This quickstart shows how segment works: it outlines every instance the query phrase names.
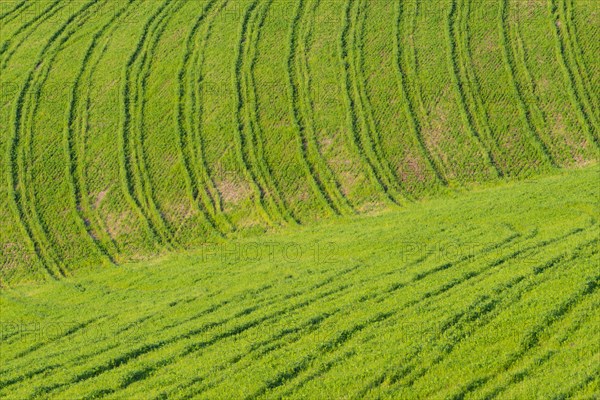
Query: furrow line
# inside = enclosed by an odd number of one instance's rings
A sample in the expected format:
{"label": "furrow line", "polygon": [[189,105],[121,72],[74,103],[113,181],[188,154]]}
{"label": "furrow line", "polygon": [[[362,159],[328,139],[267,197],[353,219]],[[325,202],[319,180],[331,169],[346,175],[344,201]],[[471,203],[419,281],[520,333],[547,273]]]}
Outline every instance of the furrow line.
{"label": "furrow line", "polygon": [[[179,130],[179,151],[186,173],[185,179],[191,201],[209,223],[213,229],[223,235],[226,229],[221,222],[218,213],[222,211],[218,205],[220,200],[215,201],[214,192],[215,188],[212,179],[205,179],[209,176],[202,143],[202,137],[197,130],[197,124],[201,122],[201,117],[193,113],[194,106],[190,111],[187,102],[191,99],[192,104],[199,102],[198,89],[196,83],[197,79],[190,66],[193,62],[195,56],[202,57],[197,54],[197,44],[200,28],[209,18],[207,31],[211,30],[215,15],[226,6],[227,1],[222,2],[215,13],[211,13],[217,1],[213,0],[205,6],[195,23],[186,41],[186,50],[181,68],[178,75],[179,85],[177,112],[177,118]],[[202,67],[198,66],[200,76],[202,73]],[[201,161],[197,162],[198,157]]]}
{"label": "furrow line", "polygon": [[136,211],[149,234],[154,239],[153,243],[170,248],[172,244],[169,236],[165,231],[166,227],[156,224],[164,221],[161,216],[156,217],[156,209],[149,209],[150,205],[145,202],[150,200],[145,197],[146,191],[144,187],[142,173],[138,170],[142,165],[140,160],[143,150],[143,143],[140,144],[140,133],[139,118],[136,118],[136,114],[139,110],[139,97],[140,74],[138,62],[141,56],[143,61],[147,50],[148,42],[152,40],[152,35],[155,31],[155,21],[159,24],[173,3],[171,0],[165,0],[149,18],[143,27],[143,31],[134,51],[129,58],[124,71],[124,82],[122,95],[123,101],[123,111],[120,141],[120,173],[123,192],[132,207]]}
{"label": "furrow line", "polygon": [[[20,26],[0,47],[1,70],[5,70],[15,52],[19,49],[28,38],[42,23],[51,18],[59,11],[63,8],[62,4],[59,8],[60,0],[56,0],[48,6],[44,11],[29,21]],[[19,41],[11,49],[11,45],[17,37],[22,34],[23,34]]]}
{"label": "furrow line", "polygon": [[576,25],[573,13],[573,0],[559,0],[562,5],[560,12],[564,22],[564,32],[566,48],[568,52],[568,56],[573,66],[573,71],[579,85],[579,89],[590,120],[595,131],[598,135],[599,125],[598,121],[600,110],[598,103],[600,97],[589,92],[590,88],[592,88],[586,66],[583,60],[581,47],[575,33]]}
{"label": "furrow line", "polygon": [[251,29],[250,43],[248,43],[247,54],[249,60],[249,64],[246,69],[246,101],[247,105],[246,110],[247,126],[250,139],[248,142],[252,144],[249,148],[253,161],[252,165],[257,166],[256,174],[269,193],[275,207],[286,222],[299,223],[299,220],[293,215],[284,199],[281,191],[274,179],[271,168],[265,156],[264,143],[264,133],[261,127],[259,119],[259,107],[255,77],[255,69],[259,54],[258,47],[262,33],[262,29],[264,25],[273,0],[268,0],[262,8],[257,14]]}
{"label": "furrow line", "polygon": [[554,159],[546,143],[542,140],[540,127],[535,123],[539,121],[533,115],[536,102],[529,103],[525,101],[525,97],[523,85],[518,78],[516,62],[516,58],[511,47],[513,43],[520,43],[519,38],[516,38],[509,22],[509,9],[508,0],[503,0],[500,5],[499,20],[499,24],[501,31],[501,41],[503,52],[503,59],[510,78],[511,85],[517,97],[521,113],[521,117],[527,126],[529,135],[536,148],[539,156],[554,167],[558,167],[558,163]]}
{"label": "furrow line", "polygon": [[276,220],[285,219],[272,198],[272,193],[262,180],[260,175],[253,166],[257,162],[254,150],[254,140],[248,116],[250,85],[248,81],[249,69],[249,48],[257,44],[253,41],[256,15],[258,11],[259,0],[255,0],[248,8],[244,15],[241,27],[238,49],[238,54],[235,66],[235,80],[237,101],[236,116],[237,120],[236,139],[236,145],[238,161],[248,181],[253,188],[255,205],[266,223],[274,224]]}
{"label": "furrow line", "polygon": [[[287,64],[288,75],[290,86],[292,115],[298,132],[299,149],[305,173],[308,178],[314,194],[318,196],[324,206],[336,214],[342,214],[342,210],[336,200],[340,198],[340,193],[332,193],[330,187],[322,177],[321,168],[323,163],[319,151],[315,150],[314,129],[314,123],[308,110],[311,106],[310,93],[305,91],[310,89],[310,82],[306,79],[308,68],[306,59],[305,28],[305,20],[309,17],[305,0],[299,0],[290,33],[290,51]],[[316,158],[320,160],[313,162]]]}
{"label": "furrow line", "polygon": [[557,4],[557,0],[548,0],[550,8],[551,19],[550,20],[551,28],[553,33],[556,51],[556,56],[560,65],[571,100],[572,104],[578,115],[582,129],[583,129],[588,139],[592,141],[598,147],[600,147],[600,141],[597,125],[590,117],[587,103],[580,93],[579,76],[570,65],[569,59],[570,55],[564,36],[564,28],[562,25],[567,23],[562,14],[562,7],[560,10]]}
{"label": "furrow line", "polygon": [[356,30],[355,24],[358,17],[357,13],[354,9],[355,0],[348,0],[344,14],[344,25],[340,40],[342,72],[344,87],[347,115],[350,125],[349,133],[352,146],[362,161],[370,180],[379,190],[383,195],[387,202],[398,205],[401,204],[393,188],[389,186],[381,175],[373,154],[373,150],[367,146],[366,140],[364,137],[365,123],[364,119],[359,119],[358,113],[361,109],[356,91],[356,72],[355,55],[352,50],[355,46]]}
{"label": "furrow line", "polygon": [[155,197],[152,182],[148,172],[148,156],[145,143],[146,131],[145,121],[147,98],[147,84],[155,58],[156,49],[169,22],[186,2],[174,1],[168,4],[164,11],[156,20],[154,25],[150,26],[148,35],[141,54],[141,60],[136,60],[138,68],[134,72],[132,87],[133,97],[132,127],[134,128],[131,144],[135,155],[137,177],[140,190],[138,194],[140,201],[145,207],[147,213],[169,248],[174,248],[178,245],[174,237],[174,229],[166,219]]}
{"label": "furrow line", "polygon": [[67,114],[68,118],[65,135],[67,160],[67,169],[71,186],[73,207],[78,217],[80,229],[84,230],[89,238],[104,257],[112,264],[116,264],[114,257],[117,251],[116,247],[103,229],[97,223],[98,217],[92,213],[86,188],[83,166],[80,160],[83,156],[80,152],[81,146],[81,122],[78,117],[80,109],[79,90],[91,60],[94,56],[99,42],[102,38],[129,8],[135,0],[129,0],[125,7],[116,12],[113,17],[94,34],[92,41],[86,52],[80,69],[75,79],[71,94],[71,100]]}
{"label": "furrow line", "polygon": [[[466,16],[462,15],[462,10],[457,5],[457,0],[451,0],[451,5],[447,21],[447,30],[446,34],[449,48],[448,58],[454,87],[461,112],[461,116],[466,129],[474,140],[485,159],[486,163],[492,167],[498,177],[504,177],[504,171],[498,163],[486,139],[490,139],[491,132],[485,130],[483,127],[479,130],[477,127],[477,119],[476,115],[477,111],[474,106],[470,108],[469,104],[473,95],[472,90],[469,85],[464,57],[466,57],[462,37]],[[457,27],[459,21],[461,25]]]}
{"label": "furrow line", "polygon": [[[397,83],[403,100],[403,107],[412,132],[418,143],[421,152],[428,161],[430,167],[436,175],[436,177],[442,184],[447,185],[447,180],[443,173],[441,164],[428,149],[423,136],[421,123],[416,111],[418,107],[415,104],[415,100],[412,96],[416,96],[409,85],[408,71],[404,66],[405,52],[402,43],[402,29],[405,4],[405,0],[398,0],[398,14],[396,26],[395,45],[394,47],[396,52]],[[416,18],[418,4],[418,0],[415,3],[415,13],[414,18]],[[412,71],[415,75],[417,67],[414,63]],[[416,59],[416,51],[413,44],[413,55]],[[415,26],[415,22],[413,19],[411,28],[414,30]],[[410,37],[415,33],[412,31]]]}
{"label": "furrow line", "polygon": [[229,0],[225,0],[219,7],[209,18],[206,29],[203,35],[200,39],[201,47],[196,53],[196,60],[194,61],[195,69],[198,73],[198,79],[194,79],[194,74],[190,74],[191,94],[191,109],[188,122],[191,128],[193,149],[192,158],[197,166],[196,172],[201,171],[201,187],[203,187],[206,194],[206,206],[210,212],[214,212],[214,220],[222,226],[221,230],[226,231],[236,230],[232,223],[224,212],[223,199],[218,189],[205,156],[204,141],[203,133],[200,129],[204,114],[204,102],[205,84],[204,86],[205,63],[206,59],[205,54],[208,41],[212,34],[215,20],[218,14],[229,4]]}
{"label": "furrow line", "polygon": [[[33,69],[29,73],[20,93],[15,107],[13,125],[13,135],[9,148],[9,168],[7,168],[11,208],[29,240],[38,258],[51,278],[55,278],[66,275],[66,271],[60,260],[53,250],[49,237],[49,232],[36,210],[35,203],[35,194],[31,192],[33,186],[29,184],[31,171],[27,166],[27,160],[31,157],[30,152],[32,131],[31,120],[35,114],[39,105],[40,92],[49,72],[50,66],[54,60],[60,48],[71,36],[75,31],[67,29],[96,2],[91,1],[87,3],[75,13],[69,17],[51,37],[41,51]],[[28,102],[29,96],[33,98]]]}
{"label": "furrow line", "polygon": [[377,123],[366,86],[367,80],[365,69],[365,46],[364,39],[368,13],[368,0],[357,0],[356,18],[353,25],[354,29],[354,46],[350,47],[353,54],[352,60],[354,64],[353,73],[357,97],[357,102],[364,124],[367,147],[372,153],[374,157],[373,161],[376,166],[381,177],[385,181],[388,188],[393,188],[397,201],[408,200],[413,200],[412,196],[404,187],[402,181],[393,168],[386,153],[382,147],[380,129]]}

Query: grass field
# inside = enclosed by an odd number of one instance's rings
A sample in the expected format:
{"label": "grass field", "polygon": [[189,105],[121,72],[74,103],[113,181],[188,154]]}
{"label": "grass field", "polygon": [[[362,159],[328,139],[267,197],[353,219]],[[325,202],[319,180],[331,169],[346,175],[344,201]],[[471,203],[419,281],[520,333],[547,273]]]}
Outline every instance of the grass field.
{"label": "grass field", "polygon": [[600,282],[600,2],[591,0],[0,0],[0,398],[235,399],[239,398],[534,399],[600,399]]}
{"label": "grass field", "polygon": [[600,337],[598,314],[600,295],[599,167],[495,188],[481,188],[449,198],[416,203],[402,210],[283,229],[273,234],[221,243],[208,243],[194,251],[118,268],[96,268],[63,280],[2,290],[0,396],[10,398],[199,398],[216,399],[249,398],[419,398],[594,399],[600,392]]}
{"label": "grass field", "polygon": [[0,277],[2,286],[33,280],[60,278],[92,265],[113,265],[195,247],[209,239],[259,233],[284,225],[307,224],[334,216],[346,216],[405,205],[475,183],[544,175],[562,168],[579,168],[599,159],[600,13],[594,0],[449,0],[417,2],[413,0],[87,0],[0,0],[0,148],[2,171],[0,247],[3,253]]}

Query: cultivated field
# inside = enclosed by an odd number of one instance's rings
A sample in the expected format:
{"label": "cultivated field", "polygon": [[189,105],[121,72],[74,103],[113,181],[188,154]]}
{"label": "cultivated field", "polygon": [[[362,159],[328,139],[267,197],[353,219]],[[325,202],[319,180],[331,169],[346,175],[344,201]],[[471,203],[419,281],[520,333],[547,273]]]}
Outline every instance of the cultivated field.
{"label": "cultivated field", "polygon": [[600,164],[600,0],[0,0],[0,398],[227,399],[361,399],[536,399],[600,399]]}
{"label": "cultivated field", "polygon": [[101,268],[64,280],[1,291],[2,322],[0,398],[109,398],[131,399],[188,398],[225,399],[286,398],[345,399],[362,398],[595,399],[600,391],[600,336],[597,311],[600,307],[599,167],[502,188],[492,188],[451,199],[431,201],[375,216],[348,218],[230,242],[225,245],[209,244],[188,254],[111,269]]}
{"label": "cultivated field", "polygon": [[53,0],[17,1],[0,0],[0,32],[2,189],[0,214],[1,284],[66,276],[81,267],[146,259],[169,250],[194,248],[209,239],[254,233],[282,225],[301,224],[333,216],[358,214],[440,195],[466,184],[547,173],[559,167],[578,167],[596,161],[599,147],[600,15],[596,0],[444,0],[440,1],[328,0],[99,0],[79,1]]}

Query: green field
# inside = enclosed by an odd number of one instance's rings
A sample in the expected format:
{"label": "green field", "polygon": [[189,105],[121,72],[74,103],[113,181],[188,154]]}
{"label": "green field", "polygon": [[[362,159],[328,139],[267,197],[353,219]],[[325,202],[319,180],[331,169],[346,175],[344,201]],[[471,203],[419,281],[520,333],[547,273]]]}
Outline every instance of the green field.
{"label": "green field", "polygon": [[97,268],[64,280],[22,286],[1,292],[2,324],[0,396],[11,398],[198,398],[215,399],[268,398],[415,398],[595,399],[600,392],[600,335],[598,324],[600,270],[599,187],[600,168],[594,168],[496,188],[479,189],[455,197],[413,204],[406,209],[315,224],[310,227],[290,228],[256,238],[237,239],[224,245],[209,243],[192,252],[111,269]]}
{"label": "green field", "polygon": [[421,199],[435,197],[472,183],[531,177],[564,168],[580,168],[598,160],[600,125],[600,13],[596,0],[449,0],[416,2],[412,0],[85,0],[0,0],[0,148],[2,171],[0,247],[3,253],[0,275],[2,285],[68,276],[78,269],[100,264],[108,266],[196,247],[209,239],[259,233],[285,225],[301,224],[405,205]]}
{"label": "green field", "polygon": [[600,0],[0,0],[0,398],[192,398],[227,399],[248,398],[533,399],[600,398],[600,297],[597,292],[600,275]]}

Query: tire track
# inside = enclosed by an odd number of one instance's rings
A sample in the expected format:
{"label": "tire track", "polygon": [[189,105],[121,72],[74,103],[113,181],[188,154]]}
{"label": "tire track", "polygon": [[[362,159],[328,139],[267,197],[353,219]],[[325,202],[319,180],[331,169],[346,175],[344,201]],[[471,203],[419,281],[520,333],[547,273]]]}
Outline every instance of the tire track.
{"label": "tire track", "polygon": [[362,26],[359,0],[348,0],[345,11],[343,30],[341,36],[341,60],[343,68],[342,74],[344,81],[346,104],[350,125],[351,143],[366,168],[371,181],[376,185],[387,200],[393,204],[400,205],[406,200],[396,189],[395,184],[389,180],[390,175],[386,175],[374,147],[374,138],[369,130],[370,126],[366,114],[365,93],[361,91],[361,75],[359,71],[360,66],[356,52],[356,47],[361,53],[360,40],[360,30],[357,31],[356,25],[360,24]]}
{"label": "tire track", "polygon": [[259,9],[259,0],[255,0],[247,9],[242,22],[238,50],[238,55],[235,67],[237,106],[236,112],[237,124],[236,140],[238,159],[243,171],[253,188],[255,203],[264,220],[272,225],[276,220],[289,222],[294,221],[282,199],[274,183],[263,155],[262,140],[256,114],[256,88],[253,76],[253,72],[257,56],[257,42],[269,8],[274,0],[269,0],[263,7]]}
{"label": "tire track", "polygon": [[365,45],[364,40],[368,14],[368,0],[358,0],[357,6],[356,19],[353,25],[356,29],[354,31],[354,41],[355,45],[351,47],[354,57],[355,66],[354,73],[355,81],[360,109],[366,123],[365,130],[369,149],[373,149],[375,160],[382,177],[386,180],[388,187],[392,187],[397,194],[397,199],[402,200],[415,200],[404,186],[402,180],[394,170],[389,159],[384,150],[381,143],[381,130],[377,123],[367,88],[367,77],[365,71]]}
{"label": "tire track", "polygon": [[147,99],[147,85],[153,65],[157,57],[155,57],[156,50],[168,24],[175,14],[181,10],[186,2],[174,1],[168,4],[165,10],[157,20],[155,25],[150,27],[149,33],[138,65],[137,76],[134,74],[134,85],[132,89],[134,96],[134,111],[131,115],[135,132],[132,136],[133,140],[134,152],[137,156],[137,169],[141,191],[140,194],[142,202],[149,211],[149,215],[153,220],[154,226],[159,228],[162,237],[166,240],[167,248],[177,248],[178,244],[175,238],[175,228],[167,221],[154,194],[154,187],[148,171],[148,156],[145,141],[147,131],[145,122]]}
{"label": "tire track", "polygon": [[[237,328],[232,328],[232,331],[236,331],[236,334],[268,321],[272,321],[274,317],[276,322],[277,316],[284,315],[289,315],[290,312],[306,306],[320,299],[331,296],[334,294],[344,292],[350,292],[353,286],[346,286],[342,285],[342,286],[332,291],[331,290],[318,295],[314,300],[302,301],[291,307],[283,310],[278,310],[272,315],[260,318],[241,325]],[[198,343],[190,345],[186,347],[186,352],[192,353],[205,347],[215,343],[214,338],[207,342],[203,341],[200,345]],[[205,328],[199,328],[188,332],[187,334],[183,334],[177,335],[173,341],[180,340],[176,338],[189,338],[198,333],[205,331]],[[482,251],[486,252],[495,249],[502,245],[502,243],[509,243],[513,240],[510,238],[495,245],[487,247]],[[162,344],[156,348],[153,346],[145,346],[142,353],[144,354],[150,351],[153,351],[158,348],[163,348]],[[232,319],[231,318],[216,324],[209,324],[211,328],[221,326]],[[301,291],[300,293],[294,294],[291,297],[295,297],[303,293]],[[249,315],[245,312],[237,315],[238,316]],[[424,296],[422,300],[430,298],[432,296]],[[165,344],[171,344],[171,339],[170,338]],[[274,298],[274,303],[279,304],[278,300]],[[364,327],[358,326],[358,330],[364,329]],[[350,272],[356,269],[355,267],[347,271]],[[326,280],[326,282],[334,282],[331,280]],[[312,289],[306,291],[312,293]],[[547,241],[544,243],[551,243],[551,241]],[[318,287],[322,287],[324,285],[318,285]],[[267,308],[268,304],[262,308]],[[222,338],[229,337],[229,336],[226,335]],[[132,358],[138,358],[136,356]],[[290,296],[285,297],[290,298]]]}
{"label": "tire track", "polygon": [[[92,212],[84,176],[83,166],[80,161],[83,155],[81,140],[83,123],[79,119],[79,90],[89,65],[96,51],[99,42],[104,35],[111,30],[114,25],[127,10],[135,0],[129,0],[125,7],[116,12],[113,17],[94,34],[92,41],[86,52],[80,68],[71,91],[71,101],[67,112],[68,118],[65,133],[65,144],[67,156],[67,169],[71,187],[73,208],[78,216],[80,228],[85,231],[87,236],[100,252],[111,264],[117,265],[114,257],[118,250],[114,243],[107,235],[105,230],[97,223],[98,217]],[[91,80],[86,83],[91,85]]]}
{"label": "tire track", "polygon": [[[535,277],[551,269],[556,269],[577,259],[590,245],[597,244],[597,238],[579,246],[572,252],[565,252],[544,263],[539,269],[534,268],[530,274],[517,276],[498,286],[494,289],[493,297],[484,294],[467,308],[464,312],[460,312],[451,317],[442,325],[440,334],[434,338],[436,343],[446,338],[446,343],[441,343],[439,353],[428,366],[422,366],[422,353],[417,356],[421,358],[412,364],[413,375],[408,374],[403,377],[406,381],[398,380],[398,384],[412,386],[426,375],[432,367],[443,362],[462,341],[467,339],[478,329],[482,329],[502,312],[517,304],[522,296],[535,288],[549,278],[544,278],[539,282],[532,282],[527,279]],[[409,360],[413,360],[417,355],[413,355]]]}
{"label": "tire track", "polygon": [[[518,78],[516,58],[511,44],[522,43],[513,31],[509,22],[509,9],[508,0],[503,0],[500,5],[499,20],[499,24],[501,28],[501,40],[503,52],[503,57],[513,90],[518,100],[521,116],[527,127],[529,135],[536,148],[538,155],[553,167],[559,167],[549,150],[547,143],[542,140],[541,135],[542,131],[537,123],[539,120],[533,116],[534,112],[533,109],[537,108],[536,103],[529,98],[530,102],[525,101],[525,90],[522,83]],[[523,59],[521,64],[525,70],[527,68]]]}
{"label": "tire track", "polygon": [[[221,3],[213,14],[212,10],[218,1],[214,0],[204,7],[201,14],[196,21],[186,41],[186,51],[181,69],[178,76],[179,80],[178,117],[180,152],[186,172],[186,183],[191,200],[196,206],[199,212],[203,214],[213,229],[217,231],[222,235],[234,228],[223,214],[222,200],[210,173],[204,154],[203,138],[199,130],[199,125],[202,120],[202,82],[204,58],[202,53],[211,34],[215,17],[228,5],[228,0]],[[201,35],[201,28],[206,21],[207,28],[205,33]],[[198,49],[197,44],[200,39],[202,48]],[[191,99],[191,105],[187,104],[186,99]],[[198,75],[191,73],[197,70]],[[196,68],[192,69],[193,64]]]}
{"label": "tire track", "polygon": [[[225,213],[222,196],[218,189],[211,172],[210,167],[204,156],[203,137],[201,132],[199,123],[190,123],[192,131],[194,135],[194,143],[198,144],[195,153],[200,156],[200,163],[205,171],[204,182],[205,189],[217,216],[221,220],[224,227],[223,229],[228,231],[236,229]],[[213,28],[216,17],[230,2],[226,0],[209,22],[205,33],[202,39],[203,49],[197,54],[195,64],[200,76],[204,77],[204,73],[206,57],[203,55],[206,50],[208,41],[213,33]],[[192,93],[192,121],[202,121],[204,114],[204,97],[205,87],[199,84],[204,82],[203,78],[199,81],[193,80],[195,89]]]}
{"label": "tire track", "polygon": [[50,242],[48,229],[37,212],[35,204],[35,195],[32,191],[34,186],[29,184],[31,172],[27,165],[28,159],[31,159],[31,141],[33,135],[31,121],[36,113],[40,100],[40,91],[46,79],[52,64],[61,46],[70,39],[75,30],[67,30],[73,24],[92,7],[95,2],[90,1],[68,18],[50,38],[41,51],[33,69],[29,73],[20,93],[15,107],[13,123],[13,135],[9,147],[9,165],[7,169],[9,188],[10,205],[16,218],[33,247],[35,253],[50,277],[55,279],[61,276],[66,276],[65,266],[56,254]]}
{"label": "tire track", "polygon": [[564,29],[563,24],[568,23],[564,19],[562,8],[558,7],[557,0],[548,0],[550,8],[550,13],[552,17],[550,21],[556,49],[556,55],[564,75],[567,88],[571,98],[572,103],[579,117],[582,128],[589,139],[598,147],[600,147],[600,139],[598,136],[598,125],[589,111],[589,105],[581,92],[581,78],[576,68],[570,65],[570,59],[571,55],[564,35]]}
{"label": "tire track", "polygon": [[152,56],[168,22],[174,13],[178,11],[183,4],[177,1],[165,0],[146,22],[135,50],[131,55],[126,66],[124,77],[123,100],[123,119],[121,141],[121,167],[122,183],[124,191],[131,204],[137,211],[148,230],[159,245],[172,249],[176,247],[172,229],[166,221],[155,200],[146,166],[147,162],[144,141],[145,134],[144,121],[144,114],[146,98],[146,84],[152,61]]}
{"label": "tire track", "polygon": [[[295,305],[284,304],[284,308],[240,326],[250,325],[243,330],[245,330],[265,321],[270,321],[277,317],[285,314],[290,310],[300,309],[324,298],[330,297],[337,293],[348,291],[351,287],[347,285],[342,285],[332,289],[324,288],[322,292],[315,293],[315,289],[320,288],[335,282],[335,280],[328,279],[305,290],[295,292],[290,294],[282,293],[280,297],[265,297],[265,304],[257,303],[264,309],[275,304],[280,304],[281,296],[285,301],[296,298],[301,299]],[[233,315],[216,322],[203,323],[196,327],[189,327],[185,333],[174,332],[170,337],[152,344],[143,345],[144,351],[139,353],[135,352],[135,358],[168,345],[173,344],[185,339],[190,339],[199,334],[205,334],[212,329],[221,327],[228,323],[249,315],[260,308],[256,305],[248,309],[233,313]],[[183,325],[211,314],[229,304],[234,304],[252,294],[256,295],[270,288],[272,286],[265,286],[256,291],[248,291],[240,294],[230,299],[209,307],[184,320],[171,325],[166,325],[162,330],[157,332],[155,328],[156,323],[145,318],[144,320],[151,322],[155,335],[172,328],[182,328]],[[37,374],[27,373],[16,378],[12,378],[0,386],[5,387]],[[356,271],[360,265],[334,273],[334,277],[342,276]],[[92,377],[110,369],[105,369],[101,372],[96,371],[95,366],[86,373],[79,374]],[[66,382],[57,386],[52,385],[45,388],[44,392],[68,385]],[[77,358],[84,360],[102,354],[100,353]],[[56,364],[51,368],[65,368],[66,364]],[[308,295],[308,299],[303,300],[303,296]],[[252,304],[257,304],[254,296]],[[109,351],[115,346],[108,346]],[[38,369],[45,370],[48,366]],[[188,345],[186,352],[191,349]],[[235,327],[231,330],[239,330]],[[22,372],[21,368],[17,369]]]}
{"label": "tire track", "polygon": [[[432,364],[426,367],[422,366],[424,355],[422,349],[416,348],[404,358],[400,364],[389,367],[365,386],[359,393],[358,398],[387,381],[388,386],[399,385],[405,387],[411,387],[428,373],[431,367],[440,363],[457,347],[460,342],[467,339],[475,330],[469,330],[469,326],[480,328],[491,322],[501,311],[515,304],[525,292],[535,287],[535,283],[527,282],[526,278],[538,275],[552,268],[557,268],[561,265],[577,258],[578,252],[566,252],[550,260],[538,269],[533,269],[529,275],[519,275],[495,287],[493,297],[485,293],[478,297],[467,309],[447,318],[446,322],[442,323],[440,332],[427,341],[431,343],[437,343],[441,342],[437,356],[433,358]],[[497,267],[514,258],[516,253],[520,254],[540,246],[546,246],[563,241],[570,236],[584,231],[577,230],[564,236],[541,242],[541,243],[492,262],[486,267],[478,272],[465,274],[461,284],[493,268]],[[396,312],[405,311],[426,300],[433,304],[435,296],[445,293],[448,289],[457,285],[444,285],[441,290],[435,290],[424,294],[421,299],[407,304]],[[598,239],[594,239],[579,246],[577,251],[581,252],[591,244],[596,243]],[[503,295],[506,291],[511,298],[509,302]],[[520,286],[524,287],[522,291],[512,295]],[[448,338],[446,342],[442,342],[444,338]],[[470,332],[465,335],[464,330]]]}
{"label": "tire track", "polygon": [[[360,268],[360,264],[356,266],[336,273],[331,277],[318,284],[312,286],[306,291],[297,291],[284,296],[283,299],[286,300],[300,296],[306,293],[311,293],[324,286],[336,282],[339,277],[344,276]],[[460,259],[461,261],[482,255],[509,244],[514,240],[520,236],[518,235],[512,235],[507,238],[490,246],[485,247],[481,252]],[[340,288],[333,291],[329,291],[319,296],[319,298],[322,298],[330,296],[335,293],[349,292],[352,286],[342,285]],[[203,311],[196,316],[191,317],[174,325],[169,325],[165,328],[170,328],[177,327],[184,323],[192,321],[207,313]],[[272,304],[279,304],[280,300],[277,298],[271,298],[271,301],[263,305],[262,308],[266,308]],[[355,285],[361,287],[364,283],[372,281],[372,276],[370,276]],[[215,325],[211,325],[211,327],[215,327],[220,326],[232,319],[230,318]],[[383,274],[379,277],[387,280],[387,274]],[[311,303],[304,302],[305,306]],[[249,313],[243,313],[239,315],[246,315]],[[418,278],[423,280],[424,277]],[[253,307],[254,311],[257,307]],[[224,305],[230,302],[225,302]],[[430,273],[426,275],[432,275]],[[392,291],[388,291],[390,294]]]}
{"label": "tire track", "polygon": [[595,126],[598,130],[598,121],[600,118],[600,100],[598,96],[588,92],[590,88],[594,87],[591,83],[590,75],[588,71],[588,67],[582,55],[583,54],[577,33],[577,25],[574,16],[574,5],[573,0],[562,0],[565,18],[566,22],[567,20],[566,28],[574,57],[577,65],[577,70],[580,75],[583,84],[584,92],[591,107],[590,110],[595,121]]}
{"label": "tire track", "polygon": [[264,143],[264,133],[260,126],[259,117],[259,107],[255,77],[254,73],[259,54],[258,47],[263,31],[262,30],[264,25],[273,0],[268,0],[263,8],[256,16],[255,23],[252,28],[251,40],[249,43],[248,54],[250,61],[247,71],[247,85],[246,89],[248,106],[246,110],[247,114],[249,132],[252,144],[251,149],[253,152],[254,165],[258,166],[257,174],[264,183],[264,187],[268,188],[269,192],[285,221],[298,224],[301,222],[294,216],[283,198],[283,194],[274,179],[271,168],[265,156]]}
{"label": "tire track", "polygon": [[[19,11],[23,8],[27,9],[26,4],[28,7],[32,3],[26,0],[22,0],[21,2],[17,4],[11,9],[1,14],[0,15],[0,24],[6,24],[10,22],[19,15]],[[12,19],[11,17],[12,14]]]}
{"label": "tire track", "polygon": [[[2,45],[0,48],[0,57],[1,63],[0,69],[4,71],[15,53],[36,29],[46,21],[54,16],[58,12],[64,8],[60,0],[56,0],[41,13],[29,21],[20,26]],[[23,33],[25,33],[18,42],[11,49],[11,45],[16,38]]]}
{"label": "tire track", "polygon": [[466,51],[463,35],[466,28],[469,10],[468,6],[465,14],[464,6],[459,9],[456,2],[462,0],[451,0],[451,5],[447,21],[447,38],[449,46],[449,61],[453,83],[464,124],[485,158],[485,162],[493,168],[497,176],[502,178],[505,173],[494,156],[493,148],[497,145],[487,124],[478,118],[479,112],[485,112],[476,106],[482,102],[477,102],[471,86],[472,81],[469,77],[470,71],[467,67],[468,50]]}
{"label": "tire track", "polygon": [[320,0],[316,1],[312,8],[309,8],[305,0],[299,0],[290,35],[290,53],[288,59],[288,75],[290,84],[292,113],[298,133],[300,152],[306,175],[309,179],[314,193],[320,198],[323,204],[337,215],[348,213],[351,209],[347,201],[339,189],[340,186],[321,154],[315,133],[315,126],[313,112],[313,103],[310,95],[311,83],[307,55],[311,32],[311,28],[308,23],[309,19],[314,20],[314,13]]}
{"label": "tire track", "polygon": [[[218,322],[209,322],[186,332],[145,344],[110,359],[100,365],[96,365],[76,374],[72,379],[67,382],[46,386],[39,389],[44,393],[50,393],[60,388],[77,384],[93,378],[133,361],[144,355],[163,349],[167,346],[175,344],[183,340],[191,339],[212,329],[224,326],[228,322],[250,314],[257,309],[253,308],[250,312],[242,312]],[[222,332],[214,334],[210,339],[194,341],[185,345],[183,349],[156,364],[153,371],[171,364],[178,360],[207,348],[222,340],[238,335],[252,328],[258,327],[266,321],[275,321],[289,313],[345,290],[350,290],[351,287],[343,285],[335,289],[317,295],[307,300],[302,300],[292,305],[287,304],[281,309],[267,313],[249,321],[240,323]]]}
{"label": "tire track", "polygon": [[[421,123],[416,111],[415,101],[411,95],[415,89],[411,90],[408,80],[408,71],[404,66],[403,59],[405,58],[402,43],[402,32],[401,27],[403,24],[404,6],[404,0],[398,0],[398,13],[396,26],[395,41],[397,77],[398,85],[403,100],[404,110],[412,132],[418,143],[422,154],[427,160],[438,181],[445,185],[448,183],[442,172],[442,167],[438,160],[435,159],[432,153],[427,147],[423,136]],[[411,27],[411,36],[414,34],[415,22],[413,19]],[[418,2],[414,2],[415,6],[415,20],[418,10]],[[417,69],[415,63],[411,71],[416,75]],[[416,60],[416,50],[413,42],[413,56]]]}
{"label": "tire track", "polygon": [[558,322],[565,318],[575,307],[580,302],[586,297],[594,294],[598,290],[600,280],[600,276],[596,276],[592,285],[587,285],[561,303],[551,311],[545,315],[544,320],[528,332],[526,339],[522,341],[520,348],[511,358],[498,369],[495,374],[474,380],[468,384],[458,393],[452,398],[460,399],[477,389],[487,382],[491,380],[504,371],[509,369],[520,359],[534,347],[539,346],[540,342],[539,336],[542,332],[551,328]]}
{"label": "tire track", "polygon": [[[518,371],[506,372],[505,373],[509,374],[504,383],[499,383],[484,394],[482,394],[482,398],[489,400],[496,398],[509,389],[512,385],[521,381],[531,376],[545,364],[552,360],[559,351],[551,350],[545,350],[541,356],[531,357],[526,366]],[[568,327],[567,332],[558,339],[560,343],[568,339],[579,332],[583,324],[593,324],[592,317],[591,315],[585,318],[582,322],[578,322]],[[556,338],[556,332],[551,338]]]}
{"label": "tire track", "polygon": [[[325,351],[329,352],[346,342],[355,334],[367,328],[373,323],[377,323],[397,314],[396,312],[389,312],[383,310],[365,322],[359,323],[348,329],[336,333],[334,338],[323,345],[317,353]],[[270,381],[265,387],[257,392],[258,397],[263,391],[273,389],[283,385],[284,382],[292,379],[307,368],[303,360],[299,368],[294,370],[281,373]],[[482,254],[486,253],[510,243],[517,237],[519,237],[514,235],[492,246],[489,246],[482,250]],[[372,276],[366,279],[355,283],[354,287],[360,287],[368,293],[374,289],[364,287],[364,283],[373,283]],[[334,316],[339,310],[332,313],[328,313],[326,318]],[[319,357],[315,356],[309,356],[308,359],[314,361]],[[375,303],[379,303],[386,298],[375,299]],[[429,298],[427,295],[422,300]],[[324,282],[330,282],[329,279]],[[384,275],[380,276],[385,279]],[[391,297],[388,294],[387,298]]]}

